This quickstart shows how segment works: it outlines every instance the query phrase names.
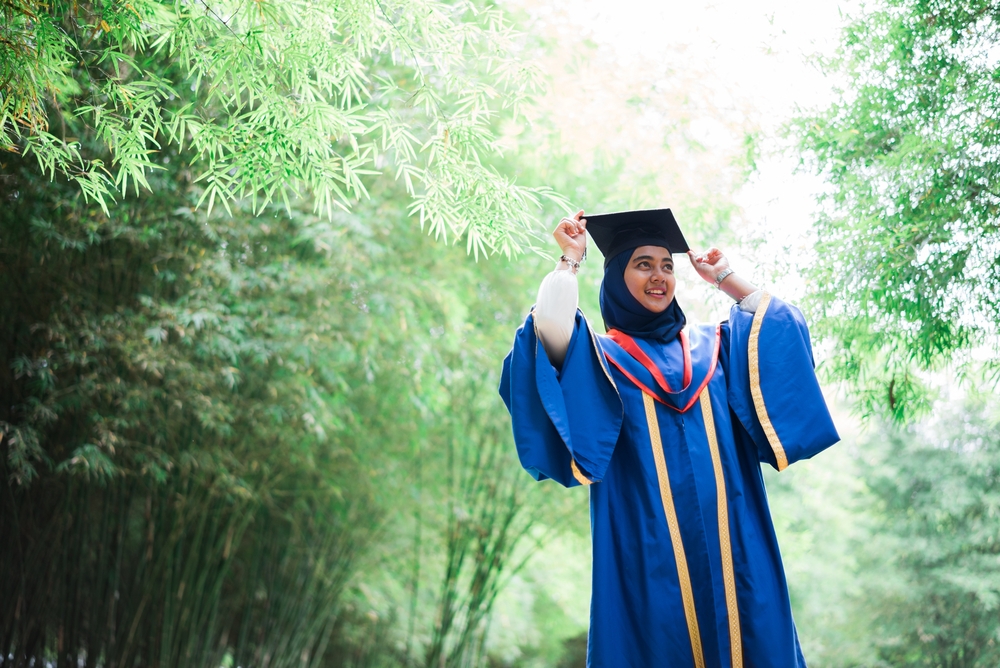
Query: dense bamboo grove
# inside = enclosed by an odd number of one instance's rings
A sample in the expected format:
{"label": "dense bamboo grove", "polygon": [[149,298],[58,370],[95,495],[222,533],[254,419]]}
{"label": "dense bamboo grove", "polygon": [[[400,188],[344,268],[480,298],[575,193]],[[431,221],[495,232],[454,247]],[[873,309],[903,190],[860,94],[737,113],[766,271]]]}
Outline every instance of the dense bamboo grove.
{"label": "dense bamboo grove", "polygon": [[[15,388],[31,391],[46,420],[12,433],[13,438],[38,438],[33,478],[18,479],[8,460],[2,532],[18,538],[4,554],[4,572],[22,574],[4,581],[6,649],[38,657],[55,648],[70,663],[81,653],[106,665],[216,663],[228,655],[244,666],[328,662],[345,582],[353,574],[357,556],[392,529],[382,523],[387,509],[422,504],[421,491],[431,497],[427,532],[441,532],[445,572],[431,594],[441,624],[414,618],[412,633],[432,636],[427,656],[458,658],[475,648],[499,586],[522,559],[526,530],[545,507],[535,487],[525,487],[512,463],[508,425],[495,409],[495,360],[504,337],[524,307],[492,291],[482,271],[502,266],[467,264],[462,250],[443,250],[410,224],[404,212],[384,204],[361,209],[382,221],[377,231],[344,232],[318,218],[274,215],[217,236],[195,215],[168,216],[158,229],[147,222],[141,231],[123,223],[114,233],[70,251],[31,239],[32,214],[11,205],[4,230],[24,232],[23,254],[6,266],[28,268],[12,278],[4,307],[22,315],[6,321],[10,338],[23,337],[46,352],[14,374]],[[29,171],[19,174],[17,202],[31,202],[36,215],[47,215],[31,183],[55,190]],[[438,554],[415,536],[413,566]],[[462,306],[475,296],[490,302],[490,311],[471,314]],[[418,588],[409,582],[421,616],[427,604]],[[39,299],[49,291],[67,294],[69,301]],[[40,335],[23,324],[55,323]],[[147,220],[143,204],[125,215]],[[419,279],[408,274],[415,264],[424,267]],[[341,218],[348,227],[362,212]]]}
{"label": "dense bamboo grove", "polygon": [[[577,667],[583,664],[589,584],[586,494],[532,482],[516,463],[508,418],[496,393],[500,362],[551,261],[531,252],[569,203],[595,210],[657,205],[669,196],[695,243],[733,243],[741,217],[733,196],[752,170],[754,128],[744,114],[717,107],[707,73],[649,63],[622,71],[591,44],[548,31],[515,6],[430,2],[0,2],[0,514],[0,666],[25,666]],[[850,188],[868,178],[858,164],[886,177],[913,155],[867,131],[858,147],[849,128],[869,113],[863,98],[804,121],[804,157],[818,162],[836,188],[816,264],[802,269],[819,286],[811,317],[835,355],[822,369],[848,382],[843,402],[874,414],[861,433],[846,409],[839,412],[845,444],[768,481],[803,646],[812,666],[996,666],[999,646],[1000,409],[980,368],[965,365],[965,390],[929,391],[949,349],[976,352],[996,323],[985,318],[951,337],[930,302],[877,282],[890,269],[859,264],[845,280],[830,241],[865,237],[886,262],[914,261],[899,230],[945,243],[931,213],[889,229],[879,211],[904,210]],[[858,19],[847,34],[841,65],[860,76],[873,69],[863,56],[864,22],[898,19],[911,53],[935,13],[961,25],[972,15],[914,2]],[[936,332],[906,365],[880,323],[894,316]],[[726,312],[720,297],[683,285],[688,312],[706,319]],[[594,315],[600,261],[581,272],[583,308]],[[992,274],[960,280],[990,314]],[[715,122],[723,137],[707,149],[689,130],[696,119]],[[989,194],[979,189],[973,201],[985,234],[996,232]],[[879,305],[869,319],[844,316],[855,303]],[[889,358],[890,375],[850,375]],[[944,179],[931,192],[937,205],[955,196]]]}
{"label": "dense bamboo grove", "polygon": [[[237,6],[62,4],[13,3],[6,7],[4,142],[16,154],[3,164],[4,367],[2,431],[5,442],[4,567],[3,662],[104,665],[369,665],[384,654],[406,662],[459,665],[481,655],[484,624],[499,587],[524,556],[526,530],[541,508],[528,507],[530,493],[512,482],[508,431],[491,404],[497,328],[512,325],[523,305],[497,297],[492,312],[469,314],[462,305],[484,291],[484,276],[463,254],[432,243],[408,218],[413,209],[440,238],[462,233],[481,253],[490,223],[468,226],[474,205],[451,193],[461,179],[475,179],[492,221],[518,221],[534,196],[480,166],[476,151],[490,151],[489,126],[494,111],[516,103],[526,83],[514,79],[492,111],[476,78],[476,49],[487,48],[503,69],[502,41],[517,38],[495,17],[471,7],[432,7],[424,25],[410,25],[397,7],[330,6],[261,5],[262,14]],[[387,622],[345,612],[344,589],[364,553],[398,529],[398,506],[415,507],[412,567],[395,574],[411,591],[392,614],[409,613],[406,647],[387,648],[367,635],[384,634]],[[354,44],[334,54],[324,24]],[[274,58],[314,68],[275,71],[265,63]],[[430,548],[421,544],[420,525],[446,539]],[[420,573],[421,560],[447,564],[445,575]],[[373,169],[376,154],[390,156],[392,169]],[[354,211],[333,214],[334,199],[354,205]],[[426,71],[413,49],[434,54]],[[261,138],[238,148],[235,135]]]}

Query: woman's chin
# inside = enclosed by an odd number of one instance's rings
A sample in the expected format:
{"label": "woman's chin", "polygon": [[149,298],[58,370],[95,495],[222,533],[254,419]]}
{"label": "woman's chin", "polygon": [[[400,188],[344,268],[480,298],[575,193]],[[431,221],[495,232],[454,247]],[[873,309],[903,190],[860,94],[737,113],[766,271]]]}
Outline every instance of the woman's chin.
{"label": "woman's chin", "polygon": [[666,310],[672,300],[668,300],[664,299],[660,300],[652,299],[645,299],[643,302],[643,306],[648,310],[654,313],[659,314]]}

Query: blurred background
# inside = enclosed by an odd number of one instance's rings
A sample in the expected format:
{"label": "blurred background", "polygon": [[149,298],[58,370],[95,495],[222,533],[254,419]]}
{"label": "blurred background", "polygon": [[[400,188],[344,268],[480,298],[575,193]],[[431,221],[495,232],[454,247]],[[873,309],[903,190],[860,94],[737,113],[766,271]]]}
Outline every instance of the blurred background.
{"label": "blurred background", "polygon": [[[1000,3],[970,1],[744,2],[342,0],[0,1],[0,666],[578,667],[585,665],[591,566],[587,491],[533,482],[518,464],[498,386],[500,365],[557,251],[548,234],[566,213],[670,206],[693,246],[721,246],[737,271],[804,310],[812,330],[819,372],[843,442],[813,459],[765,476],[804,653],[811,666],[1000,666],[1000,339]],[[693,321],[723,321],[731,304],[681,264],[677,297]],[[596,319],[601,260],[594,247],[580,273],[582,309]]]}

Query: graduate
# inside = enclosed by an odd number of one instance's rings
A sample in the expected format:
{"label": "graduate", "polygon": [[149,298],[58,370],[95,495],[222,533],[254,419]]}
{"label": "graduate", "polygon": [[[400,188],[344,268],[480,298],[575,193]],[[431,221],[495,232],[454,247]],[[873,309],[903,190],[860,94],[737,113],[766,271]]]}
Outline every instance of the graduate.
{"label": "graduate", "polygon": [[[535,306],[517,332],[511,352],[504,361],[500,392],[510,413],[519,461],[536,480],[552,479],[564,486],[589,486],[592,524],[593,580],[587,666],[594,668],[788,668],[805,666],[792,617],[787,586],[763,482],[761,461],[781,470],[834,444],[839,439],[816,378],[808,329],[799,310],[736,275],[721,251],[691,252],[669,208],[563,219],[553,233],[563,253],[555,270],[543,279]],[[736,300],[727,322],[689,327],[675,295],[675,264],[686,256],[698,274]],[[586,254],[587,232],[606,257],[600,301],[605,333],[599,335],[577,307],[577,273]]]}

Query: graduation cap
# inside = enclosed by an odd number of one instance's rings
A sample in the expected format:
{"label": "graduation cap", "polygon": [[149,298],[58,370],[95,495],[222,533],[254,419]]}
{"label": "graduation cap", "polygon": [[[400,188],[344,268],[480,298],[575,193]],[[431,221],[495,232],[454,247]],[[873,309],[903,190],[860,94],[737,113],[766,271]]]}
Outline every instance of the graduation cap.
{"label": "graduation cap", "polygon": [[672,253],[687,253],[689,247],[670,209],[650,209],[583,216],[587,222],[587,231],[605,257],[605,268],[612,257],[627,249],[648,245],[665,247]]}

